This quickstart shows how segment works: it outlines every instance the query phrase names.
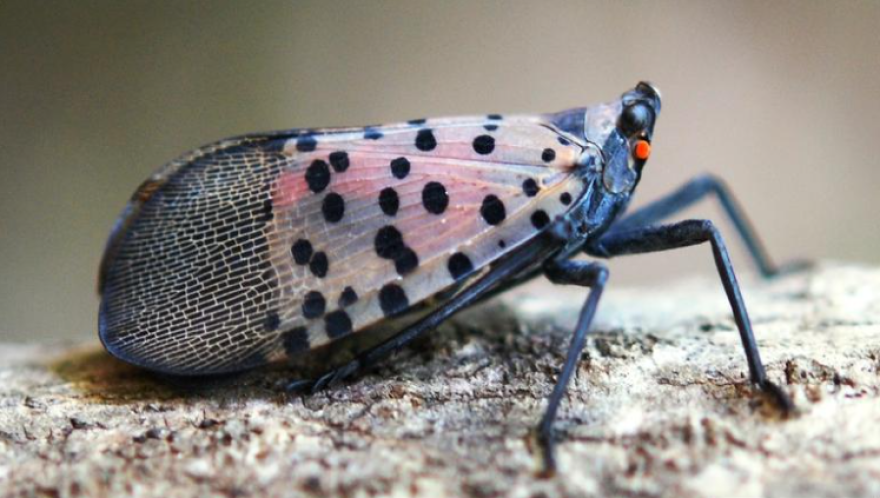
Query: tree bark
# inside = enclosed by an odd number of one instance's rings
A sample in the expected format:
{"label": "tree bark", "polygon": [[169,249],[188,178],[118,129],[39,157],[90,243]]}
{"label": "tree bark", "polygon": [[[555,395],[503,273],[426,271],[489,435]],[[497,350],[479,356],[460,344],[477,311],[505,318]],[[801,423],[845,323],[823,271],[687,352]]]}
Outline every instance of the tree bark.
{"label": "tree bark", "polygon": [[324,496],[608,496],[880,496],[880,269],[827,263],[814,270],[766,283],[745,278],[744,292],[768,374],[792,396],[798,411],[787,419],[748,384],[745,359],[720,283],[710,278],[691,279],[660,287],[621,289],[610,284],[578,371],[570,386],[557,422],[559,473],[542,480],[526,436],[538,420],[566,351],[571,330],[586,291],[532,285],[456,316],[420,343],[356,380],[307,397],[287,396],[279,386],[296,373],[284,368],[265,369],[237,377],[206,381],[161,379],[111,358],[96,341],[74,345],[0,345],[0,492],[5,496],[229,496],[238,494]]}

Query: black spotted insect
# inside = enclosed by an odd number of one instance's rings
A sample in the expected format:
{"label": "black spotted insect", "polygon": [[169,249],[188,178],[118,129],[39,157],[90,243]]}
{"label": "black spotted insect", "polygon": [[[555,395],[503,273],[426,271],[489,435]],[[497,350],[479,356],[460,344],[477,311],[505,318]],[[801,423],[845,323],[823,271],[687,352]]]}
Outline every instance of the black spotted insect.
{"label": "black spotted insect", "polygon": [[232,138],[198,149],[160,169],[137,189],[111,234],[101,266],[99,335],[107,350],[120,359],[151,370],[184,376],[235,372],[301,355],[390,323],[402,323],[389,337],[365,349],[352,361],[311,380],[292,382],[290,388],[316,390],[363,371],[467,306],[542,273],[555,283],[590,287],[562,369],[536,433],[547,469],[554,467],[551,425],[581,352],[609,272],[602,263],[571,259],[581,253],[600,258],[673,249],[709,242],[743,343],[752,384],[771,394],[783,409],[792,407],[787,394],[767,379],[725,244],[709,220],[688,220],[665,225],[658,223],[709,194],[717,195],[764,277],[777,272],[726,186],[711,176],[697,178],[670,195],[629,214],[623,215],[648,159],[661,100],[659,92],[648,83],[641,84],[608,103],[551,114],[430,119],[375,127],[285,131]]}

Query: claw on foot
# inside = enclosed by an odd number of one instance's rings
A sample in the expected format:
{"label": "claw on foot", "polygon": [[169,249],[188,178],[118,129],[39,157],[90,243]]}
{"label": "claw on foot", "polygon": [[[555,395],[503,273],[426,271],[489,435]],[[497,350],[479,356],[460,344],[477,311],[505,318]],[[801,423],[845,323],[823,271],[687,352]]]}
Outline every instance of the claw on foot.
{"label": "claw on foot", "polygon": [[795,406],[789,395],[780,387],[774,383],[766,379],[764,382],[758,385],[759,388],[773,399],[773,401],[782,413],[783,417],[787,417],[795,411]]}
{"label": "claw on foot", "polygon": [[322,375],[316,379],[300,379],[292,381],[286,385],[286,389],[289,393],[296,394],[301,394],[308,393],[313,394],[326,388],[335,386],[358,371],[360,363],[356,360],[330,371]]}
{"label": "claw on foot", "polygon": [[530,430],[527,437],[527,446],[536,458],[537,474],[538,478],[550,478],[554,476],[556,472],[556,464],[554,450],[551,432],[542,430],[540,426]]}

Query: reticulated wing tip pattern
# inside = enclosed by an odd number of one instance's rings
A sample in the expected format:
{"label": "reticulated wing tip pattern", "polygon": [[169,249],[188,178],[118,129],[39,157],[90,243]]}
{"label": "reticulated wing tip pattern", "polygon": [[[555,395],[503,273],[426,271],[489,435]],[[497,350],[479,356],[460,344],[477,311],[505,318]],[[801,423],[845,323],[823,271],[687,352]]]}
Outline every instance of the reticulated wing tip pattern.
{"label": "reticulated wing tip pattern", "polygon": [[156,370],[179,374],[230,371],[266,361],[259,358],[268,313],[273,306],[274,270],[267,259],[268,245],[265,228],[273,216],[268,185],[285,159],[260,145],[244,142],[217,148],[196,156],[174,171],[150,197],[139,205],[106,267],[100,316],[100,336],[108,350],[127,361]]}

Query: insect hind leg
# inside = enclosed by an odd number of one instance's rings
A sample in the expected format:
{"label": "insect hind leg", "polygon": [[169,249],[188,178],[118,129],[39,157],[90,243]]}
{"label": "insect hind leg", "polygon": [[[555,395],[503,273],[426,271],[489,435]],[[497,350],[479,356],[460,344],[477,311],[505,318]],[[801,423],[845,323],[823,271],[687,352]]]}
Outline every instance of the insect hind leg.
{"label": "insect hind leg", "polygon": [[[768,278],[806,268],[810,264],[805,261],[795,261],[780,267],[773,262],[741,206],[725,182],[716,176],[705,174],[694,178],[673,192],[648,204],[625,216],[611,226],[609,233],[622,232],[654,225],[682,211],[706,197],[714,194],[727,216],[728,216],[762,276]],[[595,256],[606,256],[603,254],[592,254],[588,248],[588,253]]]}
{"label": "insect hind leg", "polygon": [[558,408],[585,346],[587,335],[609,275],[607,268],[602,263],[565,260],[561,261],[552,261],[545,265],[544,273],[553,283],[575,285],[591,288],[583,305],[569,346],[564,365],[551,394],[548,399],[548,405],[535,431],[535,435],[540,449],[543,463],[543,474],[550,475],[556,470],[552,425],[556,418]]}
{"label": "insect hind leg", "polygon": [[710,220],[686,220],[670,225],[658,225],[610,232],[600,237],[598,241],[592,244],[592,250],[610,257],[621,255],[656,252],[691,246],[707,242],[711,244],[716,267],[733,313],[747,361],[751,380],[757,387],[771,395],[784,414],[792,411],[794,406],[788,395],[778,386],[768,379],[760,356],[746,308],[723,238]]}

